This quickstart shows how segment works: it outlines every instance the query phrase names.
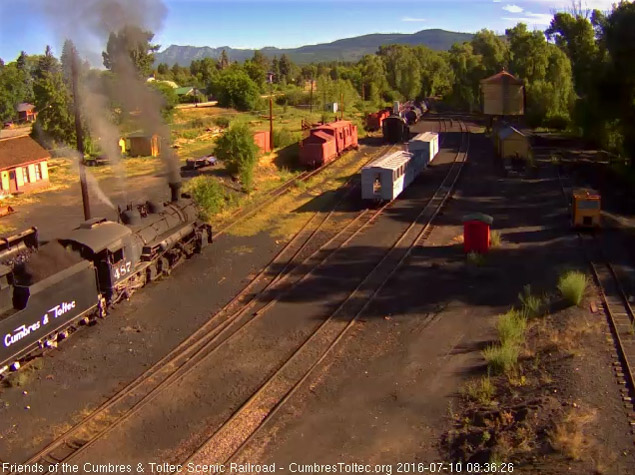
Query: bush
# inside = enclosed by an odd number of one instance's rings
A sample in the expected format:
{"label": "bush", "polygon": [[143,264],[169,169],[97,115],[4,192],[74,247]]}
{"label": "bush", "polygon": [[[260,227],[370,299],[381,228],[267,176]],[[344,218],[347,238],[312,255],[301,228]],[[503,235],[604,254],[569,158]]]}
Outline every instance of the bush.
{"label": "bush", "polygon": [[500,232],[496,230],[492,230],[490,236],[490,244],[492,248],[500,247],[502,240]]}
{"label": "bush", "polygon": [[467,255],[467,260],[468,264],[473,265],[479,267],[484,265],[485,263],[485,258],[482,254],[475,252],[469,252]]}
{"label": "bush", "polygon": [[509,372],[511,370],[516,366],[520,350],[519,345],[508,342],[503,344],[492,345],[483,350],[482,354],[487,363],[490,370],[496,374]]}
{"label": "bush", "polygon": [[524,314],[515,309],[511,309],[506,314],[499,316],[497,324],[497,330],[501,344],[520,344],[524,340],[524,336],[527,324],[527,320]]}
{"label": "bush", "polygon": [[586,275],[579,271],[568,271],[560,276],[558,283],[558,289],[564,299],[570,306],[579,305],[582,301],[588,282]]}
{"label": "bush", "polygon": [[254,141],[252,133],[247,124],[241,123],[235,123],[217,140],[217,144],[215,150],[215,154],[219,159],[224,160],[227,170],[231,173],[239,176],[241,182],[245,190],[250,190],[252,186],[255,166],[257,162],[257,155],[259,150]]}
{"label": "bush", "polygon": [[244,71],[232,69],[228,69],[223,71],[213,79],[210,87],[213,94],[217,99],[220,107],[233,107],[239,110],[253,110],[258,102],[260,94],[258,86]]}
{"label": "bush", "polygon": [[225,207],[226,196],[223,188],[214,178],[206,176],[199,176],[190,180],[185,186],[184,191],[190,194],[195,202],[199,207],[201,219],[208,220],[215,214],[221,211]]}
{"label": "bush", "polygon": [[225,128],[229,127],[230,123],[230,119],[227,117],[222,116],[218,116],[213,118],[213,121],[218,127]]}
{"label": "bush", "polygon": [[284,148],[290,145],[299,141],[301,137],[301,134],[291,132],[288,128],[282,128],[280,129],[274,129],[273,134],[273,144],[274,148]]}

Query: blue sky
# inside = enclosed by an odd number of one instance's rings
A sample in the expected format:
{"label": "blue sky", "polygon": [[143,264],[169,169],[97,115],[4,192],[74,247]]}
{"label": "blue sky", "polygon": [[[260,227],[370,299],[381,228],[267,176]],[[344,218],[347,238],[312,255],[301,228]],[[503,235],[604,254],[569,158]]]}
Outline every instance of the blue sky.
{"label": "blue sky", "polygon": [[[485,27],[500,32],[522,20],[534,28],[545,28],[554,11],[570,7],[572,0],[363,0],[276,0],[163,0],[165,14],[162,20],[148,20],[149,15],[143,17],[156,34],[155,40],[164,48],[172,44],[202,46],[228,46],[240,48],[259,48],[265,46],[292,47],[332,41],[337,39],[365,34],[395,32],[410,33],[429,28],[441,28],[454,31],[473,32]],[[59,55],[64,37],[69,35],[79,42],[82,51],[97,63],[105,42],[104,35],[78,34],[75,25],[83,19],[73,6],[74,1],[85,5],[100,2],[115,2],[143,4],[145,8],[162,0],[0,0],[0,57],[7,61],[13,60],[23,49],[29,54],[43,52],[45,44],[51,44],[55,54]],[[56,8],[69,12],[64,19],[70,23],[61,25],[42,12],[41,2],[47,2],[47,8]],[[582,0],[590,8],[608,9],[614,0]]]}

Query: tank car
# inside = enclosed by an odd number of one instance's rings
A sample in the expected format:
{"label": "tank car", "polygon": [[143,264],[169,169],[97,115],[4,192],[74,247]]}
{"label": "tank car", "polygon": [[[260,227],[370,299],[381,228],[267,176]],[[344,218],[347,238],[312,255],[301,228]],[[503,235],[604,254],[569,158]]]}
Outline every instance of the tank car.
{"label": "tank car", "polygon": [[406,122],[402,117],[396,115],[392,115],[383,120],[382,129],[384,140],[389,143],[398,143],[408,141],[410,134],[409,128]]}

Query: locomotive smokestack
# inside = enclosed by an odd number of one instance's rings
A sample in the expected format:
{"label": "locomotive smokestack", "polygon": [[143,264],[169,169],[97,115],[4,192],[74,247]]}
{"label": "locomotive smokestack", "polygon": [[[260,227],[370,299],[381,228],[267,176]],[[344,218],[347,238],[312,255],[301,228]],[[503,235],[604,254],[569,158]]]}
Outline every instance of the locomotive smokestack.
{"label": "locomotive smokestack", "polygon": [[180,193],[181,183],[179,182],[170,182],[169,185],[171,192],[171,201],[174,202],[178,202],[180,197]]}

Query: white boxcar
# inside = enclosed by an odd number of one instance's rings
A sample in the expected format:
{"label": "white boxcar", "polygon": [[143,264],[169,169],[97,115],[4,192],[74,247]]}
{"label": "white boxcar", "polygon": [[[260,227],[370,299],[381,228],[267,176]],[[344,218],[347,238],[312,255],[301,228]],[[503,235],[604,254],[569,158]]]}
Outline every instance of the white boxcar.
{"label": "white boxcar", "polygon": [[385,201],[390,201],[394,199],[413,181],[417,174],[411,162],[412,156],[409,152],[402,151],[398,151],[380,157],[362,168],[361,175],[362,199],[366,200]]}
{"label": "white boxcar", "polygon": [[437,133],[431,132],[425,132],[415,136],[415,137],[408,142],[408,151],[413,154],[418,166],[422,166],[424,168],[432,161],[439,151],[439,137]]}

